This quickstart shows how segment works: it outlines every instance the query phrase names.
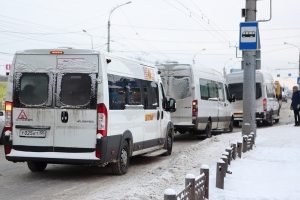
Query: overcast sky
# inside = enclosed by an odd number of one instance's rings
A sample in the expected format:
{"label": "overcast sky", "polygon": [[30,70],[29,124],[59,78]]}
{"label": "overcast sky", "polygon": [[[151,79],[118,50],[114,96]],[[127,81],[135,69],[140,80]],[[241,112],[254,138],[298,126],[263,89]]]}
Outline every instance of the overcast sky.
{"label": "overcast sky", "polygon": [[[236,58],[236,48],[239,44],[239,23],[246,21],[241,16],[241,9],[245,7],[245,0],[158,0],[131,0],[131,3],[120,7],[113,11],[110,18],[111,26],[111,51],[120,54],[134,58],[141,58],[150,62],[177,61],[181,63],[192,63],[194,58],[197,64],[222,71],[224,66],[228,73],[230,68],[240,68],[240,58]],[[107,24],[111,10],[117,6],[125,3],[130,0],[54,0],[50,1],[42,0],[0,0],[1,11],[0,16],[0,74],[5,74],[5,64],[12,63],[13,55],[17,50],[44,48],[55,48],[63,46],[78,48],[93,48],[98,50],[107,51]],[[262,57],[262,69],[272,72],[275,79],[279,73],[282,82],[287,81],[292,84],[296,84],[296,78],[299,72],[298,67],[300,42],[300,0],[288,0],[284,1],[272,0],[272,21],[259,23]],[[266,20],[270,18],[270,0],[257,1],[257,20]],[[284,41],[293,44],[299,48],[289,45],[284,45]],[[238,57],[241,57],[241,52],[238,52]],[[290,72],[292,77],[287,77]]]}

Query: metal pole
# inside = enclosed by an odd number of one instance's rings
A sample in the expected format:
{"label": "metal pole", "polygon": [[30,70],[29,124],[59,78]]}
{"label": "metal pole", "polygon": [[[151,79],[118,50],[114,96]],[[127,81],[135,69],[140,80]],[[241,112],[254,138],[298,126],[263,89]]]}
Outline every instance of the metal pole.
{"label": "metal pole", "polygon": [[[243,51],[244,63],[243,70],[244,68],[243,87],[243,118],[242,131],[242,135],[248,135],[252,132],[256,133],[256,123],[255,118],[256,120],[255,111],[255,102],[256,98],[255,91],[255,87],[256,83],[255,78],[256,74],[255,57],[256,51]],[[256,21],[256,0],[246,0],[246,17],[245,21],[248,22],[252,21]]]}
{"label": "metal pole", "polygon": [[223,75],[225,79],[226,77],[226,68],[225,67],[228,62],[232,60],[232,58],[229,59],[231,60],[229,60],[226,62],[225,62],[223,70]]}
{"label": "metal pole", "polygon": [[82,31],[84,32],[90,36],[91,38],[91,44],[93,50],[93,39],[92,35],[91,35],[85,30]]}
{"label": "metal pole", "polygon": [[107,51],[110,52],[110,21],[108,21],[108,40]]}
{"label": "metal pole", "polygon": [[193,59],[193,64],[195,64],[195,58],[196,54],[197,54],[202,51],[206,50],[207,49],[203,49],[194,54]]}
{"label": "metal pole", "polygon": [[122,4],[112,9],[109,15],[108,26],[108,42],[107,51],[110,52],[110,17],[113,11],[118,8],[124,5],[132,3],[131,2],[130,0],[129,2]]}

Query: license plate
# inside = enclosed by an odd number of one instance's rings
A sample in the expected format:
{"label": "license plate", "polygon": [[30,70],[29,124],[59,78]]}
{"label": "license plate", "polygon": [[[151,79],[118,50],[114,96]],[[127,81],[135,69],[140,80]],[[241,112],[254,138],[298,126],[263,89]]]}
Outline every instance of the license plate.
{"label": "license plate", "polygon": [[45,138],[46,136],[47,131],[45,130],[21,130],[19,136],[22,137],[28,137],[41,138]]}

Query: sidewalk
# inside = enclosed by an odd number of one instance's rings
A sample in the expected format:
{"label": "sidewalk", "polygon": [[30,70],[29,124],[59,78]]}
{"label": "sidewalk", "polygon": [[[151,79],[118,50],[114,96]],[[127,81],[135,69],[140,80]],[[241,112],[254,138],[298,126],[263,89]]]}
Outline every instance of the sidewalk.
{"label": "sidewalk", "polygon": [[272,199],[284,200],[282,199],[300,200],[300,194],[300,127],[295,127],[291,124],[282,126],[258,129],[254,149],[242,154],[242,159],[238,158],[232,161],[228,169],[233,174],[227,174],[224,183],[224,190],[215,188],[216,180],[215,173],[215,168],[211,170],[210,185],[210,199],[215,200],[221,199],[224,200],[233,200],[237,199],[246,200],[261,199],[265,200]]}

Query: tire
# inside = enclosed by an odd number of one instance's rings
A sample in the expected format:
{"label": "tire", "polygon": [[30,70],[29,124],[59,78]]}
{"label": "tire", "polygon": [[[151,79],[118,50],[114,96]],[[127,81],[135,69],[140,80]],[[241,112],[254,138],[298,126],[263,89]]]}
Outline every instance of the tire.
{"label": "tire", "polygon": [[43,162],[39,162],[27,161],[28,168],[33,172],[39,172],[44,171],[47,165],[47,163]]}
{"label": "tire", "polygon": [[0,144],[4,144],[4,130],[1,134],[0,140]]}
{"label": "tire", "polygon": [[171,155],[172,151],[173,143],[172,130],[170,130],[167,136],[166,141],[166,145],[165,149],[168,151],[163,154],[161,155],[166,156],[167,156]]}
{"label": "tire", "polygon": [[211,130],[212,126],[210,121],[209,120],[204,131],[206,136],[206,138],[211,138],[212,134],[211,135]]}
{"label": "tire", "polygon": [[233,125],[237,127],[239,126],[239,121],[233,121]]}
{"label": "tire", "polygon": [[125,140],[124,139],[122,146],[121,151],[118,158],[117,162],[113,163],[112,164],[112,173],[116,175],[122,175],[127,173],[129,164],[129,156],[130,154],[129,149],[129,145],[127,141]]}
{"label": "tire", "polygon": [[273,115],[272,111],[270,114],[270,121],[268,123],[269,126],[273,126],[274,122]]}
{"label": "tire", "polygon": [[275,123],[279,123],[279,119],[275,119]]}
{"label": "tire", "polygon": [[234,120],[232,118],[229,125],[229,132],[232,133],[233,131],[233,126]]}

